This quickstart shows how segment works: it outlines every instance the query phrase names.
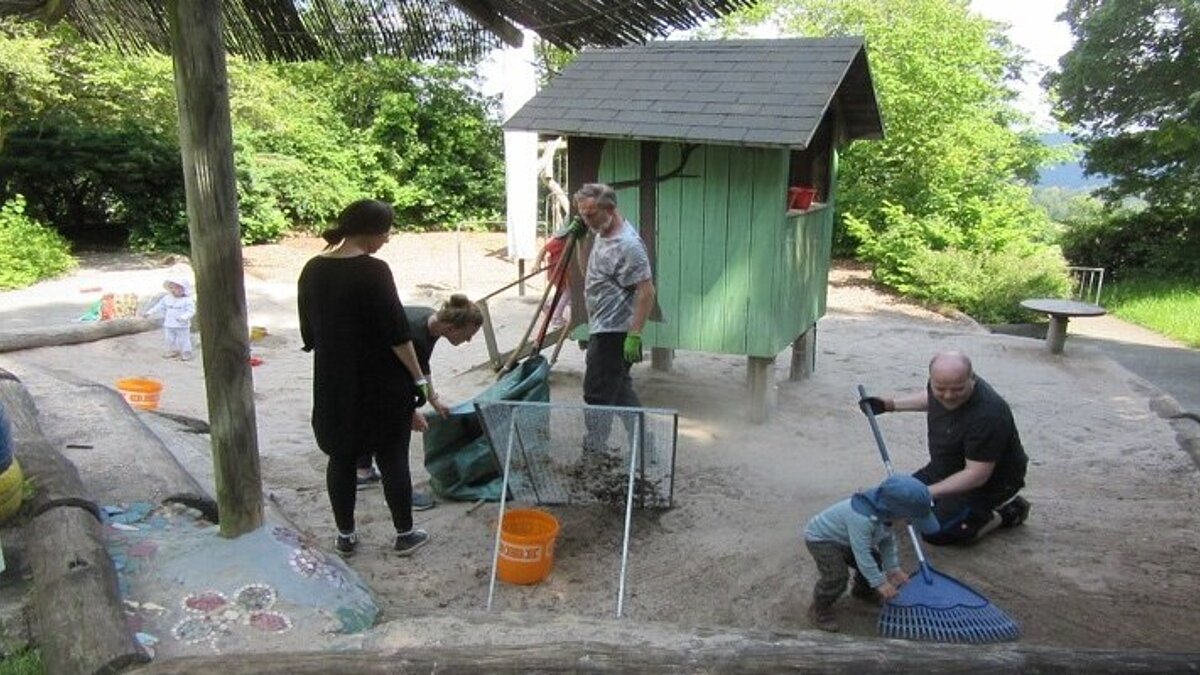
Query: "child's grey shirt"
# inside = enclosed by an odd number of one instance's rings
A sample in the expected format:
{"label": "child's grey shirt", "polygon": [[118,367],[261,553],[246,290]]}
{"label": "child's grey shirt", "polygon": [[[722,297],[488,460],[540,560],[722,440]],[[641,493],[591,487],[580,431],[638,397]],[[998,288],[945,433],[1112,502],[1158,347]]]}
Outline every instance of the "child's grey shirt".
{"label": "child's grey shirt", "polygon": [[851,507],[851,499],[847,498],[829,507],[811,518],[808,522],[804,532],[805,539],[809,541],[836,543],[851,548],[857,567],[873,588],[882,585],[886,580],[886,576],[871,554],[872,550],[878,550],[885,570],[899,570],[899,564],[896,546],[890,523],[859,514]]}

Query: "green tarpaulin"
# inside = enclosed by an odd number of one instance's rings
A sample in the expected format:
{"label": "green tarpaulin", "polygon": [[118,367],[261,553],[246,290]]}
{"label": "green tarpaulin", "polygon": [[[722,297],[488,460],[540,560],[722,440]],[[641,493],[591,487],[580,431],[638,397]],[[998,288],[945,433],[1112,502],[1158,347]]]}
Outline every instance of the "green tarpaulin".
{"label": "green tarpaulin", "polygon": [[502,482],[502,472],[475,412],[476,403],[503,401],[549,402],[549,365],[544,357],[537,355],[525,360],[490,387],[471,399],[453,408],[449,419],[442,419],[432,412],[426,414],[431,428],[423,434],[425,467],[430,475],[430,485],[435,493],[444,498],[467,501],[480,500],[499,501]]}

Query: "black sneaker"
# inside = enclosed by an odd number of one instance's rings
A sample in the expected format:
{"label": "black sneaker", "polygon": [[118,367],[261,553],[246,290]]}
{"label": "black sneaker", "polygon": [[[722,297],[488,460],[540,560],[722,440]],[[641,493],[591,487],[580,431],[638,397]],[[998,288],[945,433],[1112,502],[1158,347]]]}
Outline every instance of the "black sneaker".
{"label": "black sneaker", "polygon": [[418,549],[425,545],[430,540],[430,535],[425,530],[419,529],[414,529],[406,533],[397,535],[394,547],[395,551],[402,557],[406,557],[411,555]]}
{"label": "black sneaker", "polygon": [[1022,524],[1027,519],[1031,509],[1031,504],[1021,496],[1017,496],[1006,503],[997,508],[996,511],[1001,517],[1001,527],[1008,528],[1016,527]]}
{"label": "black sneaker", "polygon": [[432,497],[425,493],[415,491],[412,493],[411,506],[412,511],[425,511],[434,508],[436,503]]}
{"label": "black sneaker", "polygon": [[356,533],[352,533],[348,535],[344,535],[339,533],[336,538],[335,544],[335,548],[339,554],[345,557],[352,555],[355,551],[358,541]]}

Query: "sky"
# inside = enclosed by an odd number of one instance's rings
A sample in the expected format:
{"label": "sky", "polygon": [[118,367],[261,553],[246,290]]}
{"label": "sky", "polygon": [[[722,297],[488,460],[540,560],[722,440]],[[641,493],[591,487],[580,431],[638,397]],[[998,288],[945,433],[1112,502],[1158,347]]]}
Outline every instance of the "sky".
{"label": "sky", "polygon": [[1008,34],[1011,40],[1027,50],[1027,58],[1033,62],[1026,70],[1019,105],[1025,111],[1032,114],[1034,126],[1040,129],[1054,129],[1054,124],[1049,114],[1049,104],[1039,82],[1049,68],[1055,67],[1060,56],[1070,49],[1073,38],[1065,22],[1056,22],[1056,18],[1065,8],[1066,0],[972,0],[971,9],[989,19],[1010,24]]}

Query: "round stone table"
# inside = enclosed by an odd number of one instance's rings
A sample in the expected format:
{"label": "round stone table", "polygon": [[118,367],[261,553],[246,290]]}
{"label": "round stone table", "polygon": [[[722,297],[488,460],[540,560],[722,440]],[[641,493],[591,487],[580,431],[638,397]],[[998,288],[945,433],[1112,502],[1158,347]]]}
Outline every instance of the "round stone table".
{"label": "round stone table", "polygon": [[1101,316],[1107,312],[1104,308],[1094,304],[1073,300],[1049,298],[1024,299],[1020,304],[1021,307],[1033,311],[1047,314],[1050,318],[1050,323],[1046,338],[1048,350],[1054,354],[1061,354],[1064,348],[1067,332],[1068,321],[1072,317],[1082,317]]}

